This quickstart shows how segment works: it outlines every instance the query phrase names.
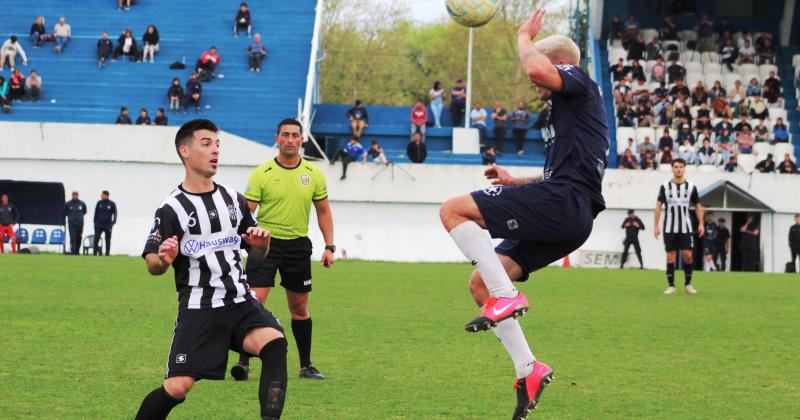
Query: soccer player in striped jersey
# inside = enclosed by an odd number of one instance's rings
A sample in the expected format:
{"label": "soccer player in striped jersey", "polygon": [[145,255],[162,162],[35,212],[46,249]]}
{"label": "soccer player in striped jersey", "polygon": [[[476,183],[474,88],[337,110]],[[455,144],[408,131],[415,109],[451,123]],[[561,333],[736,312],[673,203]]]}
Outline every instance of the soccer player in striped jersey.
{"label": "soccer player in striped jersey", "polygon": [[262,359],[262,369],[258,393],[262,419],[280,418],[284,403],[287,381],[287,343],[281,326],[275,317],[264,308],[250,291],[242,266],[241,248],[247,250],[250,259],[263,259],[268,251],[270,238],[268,231],[258,226],[249,211],[245,198],[234,190],[215,183],[213,178],[217,171],[220,146],[217,126],[209,120],[193,120],[184,124],[176,133],[175,146],[185,168],[185,180],[165,198],[156,212],[154,223],[142,254],[151,275],[163,275],[171,265],[174,270],[179,306],[163,384],[145,397],[136,416],[137,420],[165,418],[173,408],[182,402],[198,379],[224,380],[229,350],[248,353]]}
{"label": "soccer player in striped jersey", "polygon": [[676,294],[674,278],[677,250],[682,252],[685,281],[685,293],[694,294],[698,292],[691,284],[692,279],[694,238],[693,225],[690,213],[690,207],[694,205],[698,224],[698,236],[702,238],[704,234],[703,217],[703,208],[700,202],[696,186],[684,178],[686,162],[682,159],[674,159],[671,164],[673,175],[672,179],[661,185],[655,209],[654,232],[656,239],[661,234],[660,221],[662,210],[662,205],[666,207],[663,229],[667,263],[666,275],[668,284],[665,294]]}

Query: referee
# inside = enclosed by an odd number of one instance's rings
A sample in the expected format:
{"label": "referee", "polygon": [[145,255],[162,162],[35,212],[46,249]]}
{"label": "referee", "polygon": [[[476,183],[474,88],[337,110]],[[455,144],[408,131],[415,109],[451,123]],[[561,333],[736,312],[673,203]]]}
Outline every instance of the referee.
{"label": "referee", "polygon": [[[298,348],[301,378],[324,379],[324,375],[311,364],[312,321],[308,308],[308,301],[312,286],[311,264],[312,244],[308,236],[310,208],[313,203],[316,210],[319,226],[326,244],[321,263],[326,268],[333,264],[335,248],[333,244],[333,220],[327,197],[326,179],[320,169],[313,164],[301,158],[300,151],[303,140],[302,125],[294,119],[285,119],[278,124],[275,140],[280,149],[277,157],[255,168],[246,186],[244,195],[252,212],[258,208],[257,219],[260,226],[270,231],[272,239],[270,253],[263,261],[248,259],[246,269],[248,281],[262,304],[266,302],[270,289],[275,286],[276,273],[280,273],[281,285],[286,291],[288,304],[291,315],[291,328]],[[237,380],[246,380],[249,375],[249,355],[242,353],[239,362],[231,368],[231,375]]]}

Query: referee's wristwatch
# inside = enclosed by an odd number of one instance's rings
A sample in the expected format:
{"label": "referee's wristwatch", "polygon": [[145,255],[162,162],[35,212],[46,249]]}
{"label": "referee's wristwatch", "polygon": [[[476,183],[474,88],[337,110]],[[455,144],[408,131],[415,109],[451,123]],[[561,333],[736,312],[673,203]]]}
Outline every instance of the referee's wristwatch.
{"label": "referee's wristwatch", "polygon": [[334,245],[326,245],[325,248],[326,251],[332,251],[330,252],[335,253],[336,249],[336,246]]}

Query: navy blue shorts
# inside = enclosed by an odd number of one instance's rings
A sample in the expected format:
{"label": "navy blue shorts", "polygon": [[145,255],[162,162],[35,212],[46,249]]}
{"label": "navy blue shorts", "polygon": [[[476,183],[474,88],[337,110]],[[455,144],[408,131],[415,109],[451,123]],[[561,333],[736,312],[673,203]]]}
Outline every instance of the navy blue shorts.
{"label": "navy blue shorts", "polygon": [[518,281],[526,281],[531,273],[560,259],[577,249],[588,239],[592,229],[594,217],[592,205],[587,196],[571,186],[544,183],[512,187],[492,187],[471,193],[492,237],[506,239],[495,248],[496,252],[509,257],[522,267],[523,275]]}
{"label": "navy blue shorts", "polygon": [[703,247],[703,251],[704,255],[713,255],[715,252],[715,244],[713,240],[704,240],[702,241]]}

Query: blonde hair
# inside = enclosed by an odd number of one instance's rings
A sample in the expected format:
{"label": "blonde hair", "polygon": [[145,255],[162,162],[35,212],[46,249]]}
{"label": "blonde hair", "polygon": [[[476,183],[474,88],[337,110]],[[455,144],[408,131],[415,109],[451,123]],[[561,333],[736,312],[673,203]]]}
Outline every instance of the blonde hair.
{"label": "blonde hair", "polygon": [[559,64],[562,60],[571,65],[578,66],[580,61],[580,50],[575,42],[571,39],[563,35],[556,34],[547,37],[535,42],[535,48],[548,57],[553,64]]}

